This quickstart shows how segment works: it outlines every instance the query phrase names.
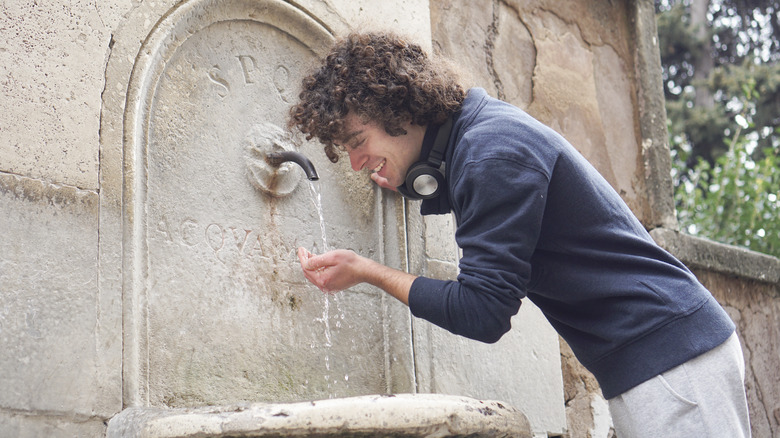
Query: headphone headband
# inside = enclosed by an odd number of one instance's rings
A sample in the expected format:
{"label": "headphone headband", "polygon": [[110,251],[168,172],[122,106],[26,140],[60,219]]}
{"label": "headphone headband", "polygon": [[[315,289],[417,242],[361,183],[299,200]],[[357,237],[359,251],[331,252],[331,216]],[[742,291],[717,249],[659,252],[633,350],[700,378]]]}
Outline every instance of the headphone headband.
{"label": "headphone headband", "polygon": [[[402,195],[411,199],[428,199],[436,197],[440,194],[444,186],[445,179],[442,166],[453,123],[453,118],[451,115],[441,126],[428,126],[421,150],[421,160],[409,167],[404,184],[397,188]],[[424,159],[422,155],[430,147],[430,151]],[[432,148],[430,145],[433,129],[436,133],[432,140]]]}
{"label": "headphone headband", "polygon": [[430,164],[439,168],[444,160],[444,156],[448,143],[453,123],[453,118],[451,115],[439,128],[435,138],[433,147],[427,158],[427,160]]}

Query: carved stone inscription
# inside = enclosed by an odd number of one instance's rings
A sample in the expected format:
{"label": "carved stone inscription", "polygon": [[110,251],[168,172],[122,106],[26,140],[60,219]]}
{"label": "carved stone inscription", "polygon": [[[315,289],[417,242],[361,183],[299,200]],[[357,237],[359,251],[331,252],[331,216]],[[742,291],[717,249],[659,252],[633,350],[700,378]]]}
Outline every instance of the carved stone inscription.
{"label": "carved stone inscription", "polygon": [[[258,126],[283,126],[305,63],[310,63],[315,55],[295,38],[269,25],[251,21],[222,21],[191,35],[168,60],[153,95],[148,132],[146,214],[148,338],[148,366],[149,398],[152,405],[183,406],[230,403],[239,401],[312,399],[384,391],[380,296],[350,293],[328,299],[303,279],[295,253],[297,245],[321,250],[321,225],[305,178],[286,198],[275,198],[255,189],[247,176],[246,140]],[[329,217],[331,230],[352,227],[349,206],[332,201],[333,211],[343,211],[341,217]],[[328,167],[320,146],[305,142],[300,149],[320,168]],[[374,241],[356,241],[350,246],[374,247]],[[349,323],[351,318],[378,322],[373,325]]]}

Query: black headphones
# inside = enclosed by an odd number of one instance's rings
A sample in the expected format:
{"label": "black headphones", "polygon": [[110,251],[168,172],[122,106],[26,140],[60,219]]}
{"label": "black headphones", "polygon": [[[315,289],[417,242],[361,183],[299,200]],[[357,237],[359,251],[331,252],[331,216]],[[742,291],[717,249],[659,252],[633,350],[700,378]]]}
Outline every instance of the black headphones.
{"label": "black headphones", "polygon": [[[411,165],[407,173],[404,184],[396,188],[404,196],[411,199],[430,199],[439,196],[445,185],[445,178],[443,170],[444,154],[447,147],[453,123],[453,117],[449,117],[444,124],[437,128],[429,126],[424,137],[421,152],[421,160]],[[427,158],[423,159],[425,151],[430,148]],[[431,138],[435,132],[435,138]]]}

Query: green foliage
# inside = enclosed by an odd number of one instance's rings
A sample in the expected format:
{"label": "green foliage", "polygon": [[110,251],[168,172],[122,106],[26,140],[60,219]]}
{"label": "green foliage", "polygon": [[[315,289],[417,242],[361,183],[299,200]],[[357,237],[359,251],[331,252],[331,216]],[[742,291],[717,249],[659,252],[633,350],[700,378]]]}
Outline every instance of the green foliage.
{"label": "green foliage", "polygon": [[[780,0],[656,0],[659,40],[663,69],[664,89],[673,165],[672,174],[675,184],[675,199],[680,226],[688,233],[748,248],[780,257],[780,123]],[[701,7],[706,7],[706,24],[693,25],[694,21],[702,22]]]}
{"label": "green foliage", "polygon": [[757,139],[742,134],[743,128],[748,131],[751,127],[744,114],[751,108],[750,102],[759,98],[753,89],[754,85],[750,83],[744,87],[743,111],[736,119],[741,124],[732,138],[727,140],[728,150],[712,164],[702,158],[690,169],[686,164],[690,150],[681,136],[672,136],[673,152],[673,175],[676,183],[675,198],[680,225],[688,233],[739,246],[780,257],[780,148],[765,147],[759,159],[753,159]]}
{"label": "green foliage", "polygon": [[678,100],[666,99],[667,118],[670,122],[669,127],[670,132],[683,136],[690,145],[691,150],[688,156],[687,165],[694,166],[699,158],[704,159],[710,162],[714,162],[715,158],[723,154],[728,148],[724,134],[736,126],[727,112],[725,105],[721,104],[711,107],[697,106],[693,104],[693,92],[685,92]]}
{"label": "green foliage", "polygon": [[[753,106],[747,115],[754,124],[750,127],[760,133],[767,128],[780,128],[780,63],[758,63],[753,58],[749,58],[737,65],[724,65],[713,70],[708,79],[706,86],[712,90],[719,90],[721,102],[739,101],[745,92],[745,87],[750,86],[754,91],[749,103]],[[760,135],[758,140],[761,148],[773,146],[773,140],[777,145],[779,134],[775,132],[769,132]]]}
{"label": "green foliage", "polygon": [[696,35],[696,30],[689,20],[685,5],[681,3],[676,3],[667,10],[657,15],[657,29],[659,36],[659,46],[661,50],[661,55],[664,61],[665,79],[676,85],[683,86],[689,83],[693,75],[693,68],[696,57],[701,55],[704,44]]}
{"label": "green foliage", "polygon": [[[682,135],[691,146],[687,165],[694,166],[700,156],[714,165],[716,159],[728,150],[727,140],[738,128],[734,118],[742,111],[738,104],[742,95],[742,86],[749,81],[755,81],[755,88],[760,97],[750,101],[754,108],[743,116],[752,121],[746,135],[758,135],[756,153],[760,155],[764,148],[777,146],[780,141],[780,75],[780,0],[758,1],[736,0],[656,0],[657,20],[668,119],[674,121],[670,128],[675,135]],[[707,2],[709,22],[705,33],[691,22],[691,3]]]}
{"label": "green foliage", "polygon": [[[698,106],[694,104],[696,89],[689,86],[675,98],[667,98],[666,103],[667,117],[671,121],[669,128],[672,133],[684,136],[692,148],[687,161],[688,166],[694,166],[701,157],[714,165],[715,160],[729,149],[728,138],[735,131],[742,130],[743,135],[754,138],[758,145],[753,150],[753,154],[759,159],[765,148],[777,147],[780,142],[780,63],[768,64],[758,64],[751,59],[747,59],[738,65],[728,65],[717,67],[712,71],[707,81],[698,86],[709,88],[716,97],[713,106]],[[748,85],[754,90],[751,99],[746,102],[742,98]],[[736,120],[736,114],[750,121],[749,125],[740,127]],[[743,105],[748,105],[747,110],[743,112]]]}

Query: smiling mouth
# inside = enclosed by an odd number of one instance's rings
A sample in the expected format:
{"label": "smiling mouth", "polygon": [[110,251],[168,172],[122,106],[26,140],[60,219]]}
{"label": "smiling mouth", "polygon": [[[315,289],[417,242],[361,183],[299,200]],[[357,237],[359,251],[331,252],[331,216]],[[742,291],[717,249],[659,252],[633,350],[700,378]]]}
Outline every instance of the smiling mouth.
{"label": "smiling mouth", "polygon": [[373,170],[372,168],[372,172],[376,173],[380,171],[384,166],[386,164],[386,160],[382,160]]}

